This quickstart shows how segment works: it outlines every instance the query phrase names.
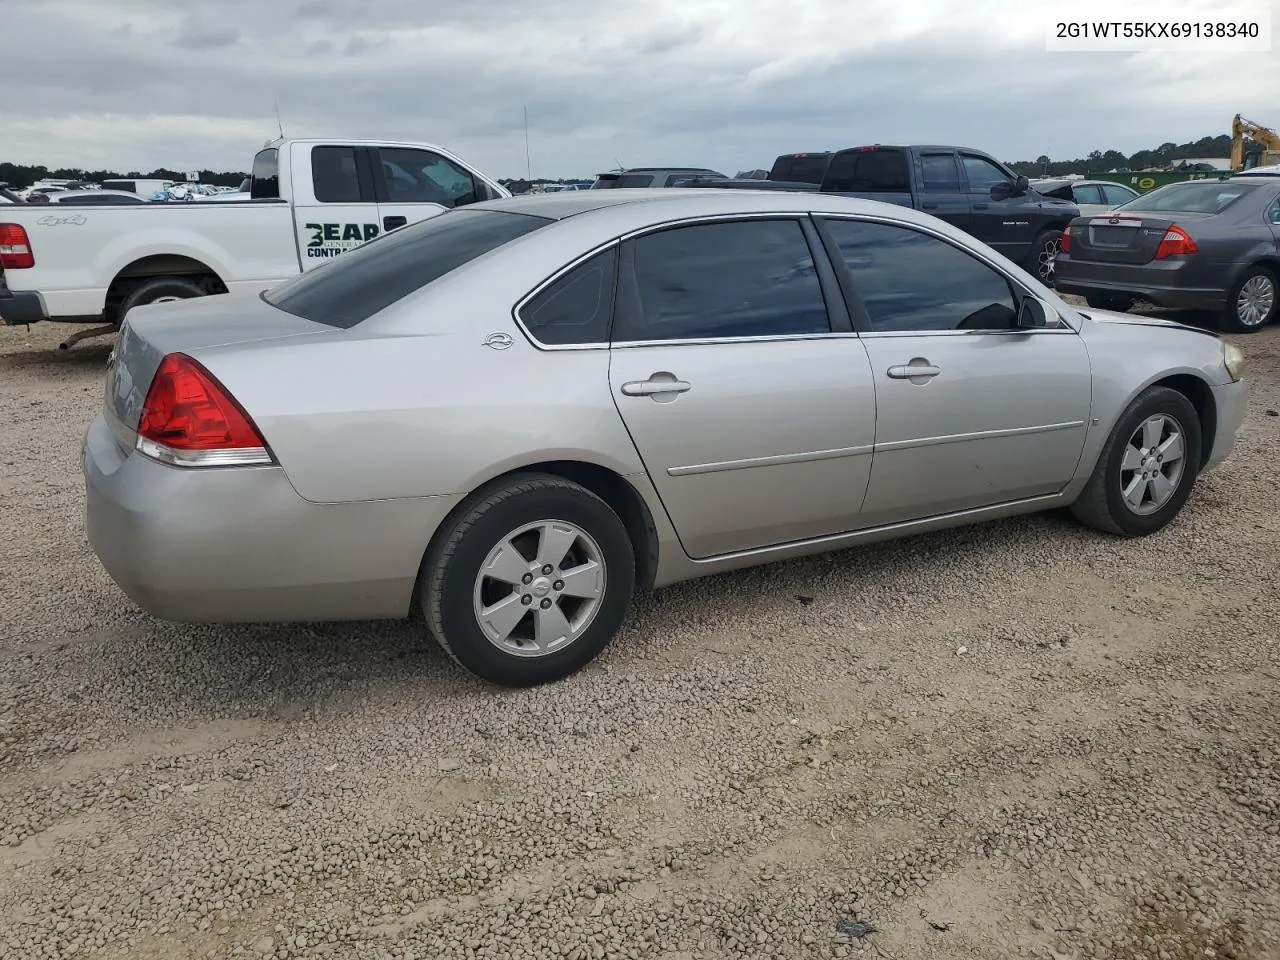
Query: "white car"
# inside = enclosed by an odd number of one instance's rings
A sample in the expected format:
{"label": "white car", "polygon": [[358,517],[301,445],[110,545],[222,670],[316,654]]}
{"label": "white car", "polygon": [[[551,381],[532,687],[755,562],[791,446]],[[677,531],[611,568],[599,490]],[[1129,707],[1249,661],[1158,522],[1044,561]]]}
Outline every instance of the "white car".
{"label": "white car", "polygon": [[1075,202],[1079,208],[1081,216],[1091,216],[1106,212],[1139,196],[1139,192],[1127,186],[1113,182],[1083,179],[1050,178],[1031,181],[1030,186],[1042,195]]}
{"label": "white car", "polygon": [[34,205],[7,206],[0,222],[0,291],[7,285],[9,296],[0,297],[0,318],[9,325],[46,320],[97,325],[61,344],[64,348],[87,336],[114,331],[131,308],[145,304],[236,291],[258,292],[360,246],[383,233],[462,205],[511,196],[507,190],[444,149],[429,144],[382,141],[297,139],[269,141],[253,160],[250,199],[236,203],[142,203],[73,211],[56,217]]}
{"label": "white car", "polygon": [[96,189],[92,190],[68,190],[49,193],[46,201],[36,201],[41,203],[62,204],[98,205],[145,204],[146,199],[130,192],[114,190]]}

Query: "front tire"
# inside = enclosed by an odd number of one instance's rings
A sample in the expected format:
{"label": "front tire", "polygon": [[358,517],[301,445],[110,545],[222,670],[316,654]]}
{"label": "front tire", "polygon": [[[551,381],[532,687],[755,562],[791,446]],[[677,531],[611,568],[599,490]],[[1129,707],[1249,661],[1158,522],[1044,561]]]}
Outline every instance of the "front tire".
{"label": "front tire", "polygon": [[1054,281],[1055,259],[1061,248],[1063,230],[1045,230],[1036,237],[1025,268],[1042,283],[1052,288]]}
{"label": "front tire", "polygon": [[1267,267],[1256,266],[1247,270],[1232,288],[1219,324],[1220,328],[1227,332],[1240,333],[1253,333],[1261,329],[1276,318],[1279,300],[1277,275]]}
{"label": "front tire", "polygon": [[550,474],[529,474],[503,480],[485,489],[438,534],[426,561],[418,599],[432,633],[448,653],[467,670],[492,683],[513,687],[533,686],[565,678],[589,663],[610,642],[624,620],[635,584],[635,557],[624,522],[609,505],[581,485]]}
{"label": "front tire", "polygon": [[1163,528],[1177,516],[1189,496],[1198,474],[1203,442],[1198,412],[1185,395],[1166,387],[1152,387],[1137,398],[1122,415],[1105,444],[1086,487],[1070,509],[1078,520],[1088,526],[1125,537],[1147,536]]}

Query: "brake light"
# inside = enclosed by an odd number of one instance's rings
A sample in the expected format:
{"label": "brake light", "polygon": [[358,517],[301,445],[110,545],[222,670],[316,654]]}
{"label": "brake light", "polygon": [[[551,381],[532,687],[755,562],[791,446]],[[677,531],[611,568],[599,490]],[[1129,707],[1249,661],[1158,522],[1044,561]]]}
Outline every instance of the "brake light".
{"label": "brake light", "polygon": [[1069,224],[1064,230],[1059,249],[1059,253],[1070,253],[1071,247],[1071,228]]}
{"label": "brake light", "polygon": [[7,270],[34,268],[35,262],[28,236],[23,226],[9,223],[0,223],[0,268]]}
{"label": "brake light", "polygon": [[267,464],[274,462],[263,438],[247,413],[214,376],[195,360],[184,354],[176,353],[165,356],[158,368],[147,393],[139,423],[136,448],[147,456],[177,466],[221,466]]}
{"label": "brake light", "polygon": [[869,145],[856,147],[854,152],[876,152],[879,148],[879,144],[875,145]]}
{"label": "brake light", "polygon": [[1163,259],[1175,256],[1185,256],[1198,254],[1198,248],[1193,239],[1180,227],[1173,225],[1168,228],[1161,240],[1155,255],[1155,259]]}

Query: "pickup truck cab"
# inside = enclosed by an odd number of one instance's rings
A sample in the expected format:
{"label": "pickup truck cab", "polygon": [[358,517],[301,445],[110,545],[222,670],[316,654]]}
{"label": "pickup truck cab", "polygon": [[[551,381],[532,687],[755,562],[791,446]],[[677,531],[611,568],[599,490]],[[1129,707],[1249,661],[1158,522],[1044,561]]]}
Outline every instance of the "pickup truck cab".
{"label": "pickup truck cab", "polygon": [[64,348],[83,338],[117,329],[125,314],[135,306],[225,292],[262,290],[323,263],[390,230],[474,202],[510,196],[508,191],[442,148],[426,144],[383,141],[284,139],[270,141],[254,157],[248,199],[237,203],[143,204],[104,206],[13,204],[0,212],[0,318],[9,325],[47,320],[100,324],[63,342]]}
{"label": "pickup truck cab", "polygon": [[949,146],[889,146],[873,145],[838,151],[831,159],[819,192],[856,196],[909,206],[950,222],[1022,266],[1044,283],[1052,283],[1054,263],[1066,227],[1080,212],[1073,202],[1042,196],[1030,188],[1028,180],[985,153],[968,148]]}

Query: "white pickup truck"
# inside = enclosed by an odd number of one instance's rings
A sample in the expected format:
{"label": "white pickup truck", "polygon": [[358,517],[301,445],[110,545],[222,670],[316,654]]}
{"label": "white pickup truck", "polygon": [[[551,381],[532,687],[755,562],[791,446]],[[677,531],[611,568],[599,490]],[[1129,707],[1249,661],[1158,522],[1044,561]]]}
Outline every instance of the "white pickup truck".
{"label": "white pickup truck", "polygon": [[61,343],[64,350],[78,340],[115,330],[133,306],[220,293],[262,289],[318,265],[389,230],[467,204],[511,195],[506,189],[441,148],[427,144],[380,141],[280,139],[268,142],[254,158],[248,199],[234,203],[99,205],[5,205],[0,214],[0,319],[9,326],[46,320],[97,325]]}

